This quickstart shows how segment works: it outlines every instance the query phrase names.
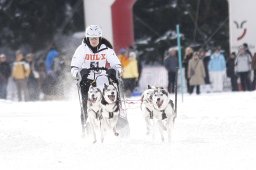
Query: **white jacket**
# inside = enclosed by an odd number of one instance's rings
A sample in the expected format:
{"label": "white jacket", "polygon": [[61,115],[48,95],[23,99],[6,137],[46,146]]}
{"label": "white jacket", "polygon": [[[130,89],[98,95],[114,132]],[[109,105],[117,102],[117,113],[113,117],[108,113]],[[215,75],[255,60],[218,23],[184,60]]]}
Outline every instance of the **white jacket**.
{"label": "white jacket", "polygon": [[[120,72],[121,72],[121,66],[120,62],[113,49],[108,48],[105,44],[102,44],[99,49],[97,53],[93,53],[91,49],[83,42],[82,43],[76,50],[71,61],[71,74],[75,79],[77,74],[81,69],[86,68],[91,68],[92,66],[97,67],[106,67],[107,63],[109,63],[111,68],[113,68]],[[91,71],[89,77],[88,75],[88,79],[94,79],[94,73],[96,72],[95,76],[105,73],[104,69],[99,71],[100,72],[92,71]]]}
{"label": "white jacket", "polygon": [[251,70],[251,64],[252,60],[250,55],[247,53],[243,53],[245,54],[238,54],[238,55],[235,60],[235,72],[246,72]]}

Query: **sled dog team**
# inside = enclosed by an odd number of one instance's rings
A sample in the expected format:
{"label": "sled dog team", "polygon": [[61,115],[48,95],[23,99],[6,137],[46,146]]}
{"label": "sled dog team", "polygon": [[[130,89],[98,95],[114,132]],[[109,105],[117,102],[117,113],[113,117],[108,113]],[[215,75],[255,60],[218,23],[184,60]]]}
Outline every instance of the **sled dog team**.
{"label": "sled dog team", "polygon": [[101,91],[98,87],[91,85],[88,92],[87,111],[88,116],[87,123],[87,129],[89,128],[90,129],[93,136],[93,143],[97,142],[96,133],[97,130],[100,130],[101,142],[105,141],[104,140],[105,133],[109,130],[113,131],[114,135],[118,137],[119,134],[116,129],[119,113],[119,101],[118,92],[117,88],[115,84],[109,83],[111,84],[104,84],[104,87],[102,93]]}
{"label": "sled dog team", "polygon": [[[101,134],[100,135],[101,142],[103,142],[107,131],[112,131],[115,136],[118,136],[119,134],[116,129],[116,127],[119,115],[119,103],[120,101],[117,88],[114,84],[105,84],[102,93],[100,89],[94,86],[90,86],[88,93],[87,109],[88,117],[87,122],[87,126],[91,133],[93,138],[93,143],[97,143],[97,133]],[[153,87],[149,86],[143,93],[141,97],[141,108],[145,122],[146,126],[147,134],[152,136],[154,139],[156,127],[158,128],[162,141],[166,140],[170,142],[171,138],[171,132],[173,128],[174,122],[176,115],[174,109],[174,105],[173,101],[169,98],[169,94],[165,88],[159,87]]]}

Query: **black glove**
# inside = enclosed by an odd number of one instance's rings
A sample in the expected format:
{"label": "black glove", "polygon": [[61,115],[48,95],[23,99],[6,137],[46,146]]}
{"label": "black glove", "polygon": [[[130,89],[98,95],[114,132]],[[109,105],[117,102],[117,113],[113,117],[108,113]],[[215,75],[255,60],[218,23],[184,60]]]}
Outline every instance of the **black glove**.
{"label": "black glove", "polygon": [[105,72],[107,73],[109,78],[113,80],[113,81],[117,83],[119,78],[118,75],[117,71],[114,69],[109,69]]}
{"label": "black glove", "polygon": [[90,70],[83,68],[85,69],[80,70],[80,74],[82,79],[83,79],[87,78],[90,73]]}
{"label": "black glove", "polygon": [[90,72],[88,69],[82,69],[79,71],[78,72],[76,75],[76,78],[78,82],[81,82],[82,80],[87,78]]}

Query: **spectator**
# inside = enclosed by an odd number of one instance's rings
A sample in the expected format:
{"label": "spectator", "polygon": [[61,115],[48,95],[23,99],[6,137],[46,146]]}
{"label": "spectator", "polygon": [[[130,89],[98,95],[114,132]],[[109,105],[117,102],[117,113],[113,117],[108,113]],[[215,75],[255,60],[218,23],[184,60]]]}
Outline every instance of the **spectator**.
{"label": "spectator", "polygon": [[191,47],[187,47],[185,50],[185,56],[183,60],[183,64],[185,71],[185,76],[187,88],[187,92],[190,93],[190,87],[188,75],[187,76],[188,70],[188,64],[190,59],[192,59],[193,55],[193,49]]}
{"label": "spectator", "polygon": [[245,52],[245,53],[249,54],[251,58],[253,57],[251,52],[247,43],[243,43],[242,47],[244,48]]}
{"label": "spectator", "polygon": [[45,69],[45,66],[43,61],[40,61],[39,64],[38,68],[39,78],[39,84],[40,92],[43,92],[44,87],[45,83],[43,82],[46,82],[46,77],[47,77]]}
{"label": "spectator", "polygon": [[139,74],[138,71],[138,66],[136,57],[136,53],[134,52],[130,52],[129,54],[129,58],[128,63],[123,69],[122,77],[124,81],[124,88],[127,96],[130,96],[136,86],[136,81],[138,81]]}
{"label": "spectator", "polygon": [[24,56],[22,52],[19,49],[16,53],[16,59],[14,63],[13,64],[12,72],[12,76],[16,85],[17,89],[18,97],[18,101],[28,101],[28,93],[27,80],[30,73],[30,68],[28,63],[24,60]]}
{"label": "spectator", "polygon": [[210,86],[211,84],[209,75],[209,71],[208,67],[210,59],[210,51],[206,52],[205,51],[204,49],[200,49],[199,52],[199,58],[202,59],[204,65],[205,73],[205,80],[204,78],[205,83],[204,87],[206,92],[208,93],[211,92],[211,86]]}
{"label": "spectator", "polygon": [[129,62],[128,52],[129,51],[124,48],[122,48],[119,50],[119,54],[118,57],[120,61],[121,65],[123,68],[127,66]]}
{"label": "spectator", "polygon": [[198,52],[194,52],[192,59],[189,61],[188,68],[188,73],[189,83],[191,87],[190,91],[189,92],[191,95],[193,92],[195,86],[196,88],[196,94],[199,95],[200,93],[200,85],[204,84],[205,75],[205,71],[203,61],[199,58],[199,54]]}
{"label": "spectator", "polygon": [[214,50],[214,52],[211,56],[211,58],[208,67],[210,75],[210,78],[212,86],[212,90],[215,92],[222,92],[223,90],[224,79],[226,72],[226,63],[224,55],[221,53],[221,49],[222,48],[218,47]]}
{"label": "spectator", "polygon": [[46,73],[49,75],[53,75],[54,73],[54,59],[58,57],[59,57],[59,52],[58,52],[56,47],[55,46],[54,44],[50,49],[48,53],[47,54],[45,61]]}
{"label": "spectator", "polygon": [[175,84],[176,76],[176,72],[178,65],[177,51],[175,49],[171,48],[168,51],[168,53],[165,59],[164,60],[164,65],[165,67],[168,72],[168,92],[170,93],[174,93],[175,91]]}
{"label": "spectator", "polygon": [[0,99],[7,99],[7,88],[8,80],[11,74],[11,68],[9,62],[7,62],[5,54],[0,54]]}
{"label": "spectator", "polygon": [[247,91],[251,90],[251,83],[250,76],[251,66],[251,62],[252,62],[250,54],[246,51],[246,48],[242,47],[240,47],[235,61],[235,71],[238,75],[239,76],[242,88],[243,91]]}
{"label": "spectator", "polygon": [[59,53],[55,45],[53,45],[48,52],[44,63],[45,63],[46,78],[45,79],[42,85],[42,90],[44,94],[46,100],[47,99],[53,99],[56,95],[57,89],[56,91],[57,81],[57,76],[55,72],[54,73],[54,68],[55,60],[58,56],[59,58]]}
{"label": "spectator", "polygon": [[252,59],[252,67],[254,75],[253,76],[252,90],[255,90],[256,88],[256,53],[254,53],[254,55]]}
{"label": "spectator", "polygon": [[34,57],[32,53],[30,53],[26,55],[26,60],[28,63],[30,67],[30,71],[31,70],[29,75],[28,78],[27,87],[28,85],[28,93],[29,101],[32,101],[39,100],[40,89],[39,86],[39,74],[37,70],[35,68],[35,62]]}
{"label": "spectator", "polygon": [[228,76],[231,80],[231,83],[232,91],[238,91],[237,76],[235,73],[235,65],[236,53],[234,52],[232,52],[229,57],[227,61],[227,78]]}

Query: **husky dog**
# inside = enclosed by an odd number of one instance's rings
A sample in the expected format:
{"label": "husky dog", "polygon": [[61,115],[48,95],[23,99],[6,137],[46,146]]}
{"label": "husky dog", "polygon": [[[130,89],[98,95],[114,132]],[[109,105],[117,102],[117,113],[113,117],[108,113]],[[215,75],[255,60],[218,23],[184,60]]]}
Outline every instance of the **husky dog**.
{"label": "husky dog", "polygon": [[116,131],[116,127],[118,119],[119,113],[120,115],[119,108],[119,104],[118,91],[115,85],[111,84],[107,85],[108,84],[104,84],[103,92],[103,96],[101,101],[102,115],[102,123],[103,129],[102,134],[103,134],[105,130],[109,129],[112,130],[115,136],[117,136],[120,134]]}
{"label": "husky dog", "polygon": [[[102,94],[99,88],[95,87],[92,84],[89,89],[88,94],[87,109],[88,117],[87,121],[93,135],[93,143],[95,143],[97,142],[96,135],[96,130],[98,129],[100,133],[101,131],[101,118],[102,120],[101,111],[101,106]],[[102,133],[101,135],[101,141],[102,139]]]}
{"label": "husky dog", "polygon": [[142,109],[144,119],[145,119],[147,134],[151,134],[149,133],[152,132],[153,128],[153,123],[154,125],[153,118],[153,111],[154,109],[152,99],[153,94],[154,90],[155,87],[153,87],[149,85],[148,84],[148,89],[146,89],[143,93],[141,97],[141,111]]}
{"label": "husky dog", "polygon": [[168,140],[170,143],[171,137],[171,131],[173,128],[175,114],[173,101],[170,99],[169,98],[169,94],[167,90],[163,88],[159,87],[158,87],[154,89],[152,96],[153,112],[154,120],[155,118],[159,127],[159,131],[161,136],[161,140],[164,141],[164,131],[166,131],[168,136]]}

